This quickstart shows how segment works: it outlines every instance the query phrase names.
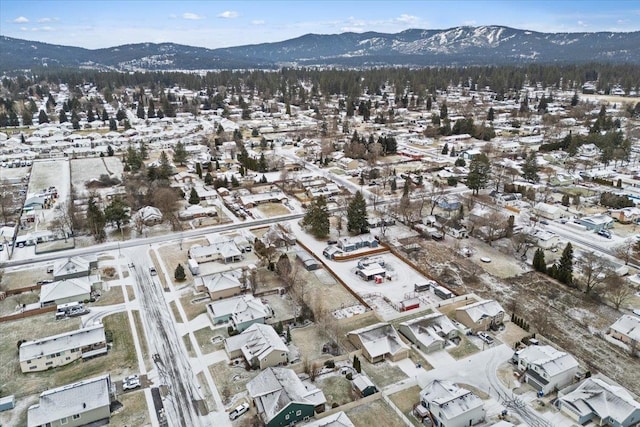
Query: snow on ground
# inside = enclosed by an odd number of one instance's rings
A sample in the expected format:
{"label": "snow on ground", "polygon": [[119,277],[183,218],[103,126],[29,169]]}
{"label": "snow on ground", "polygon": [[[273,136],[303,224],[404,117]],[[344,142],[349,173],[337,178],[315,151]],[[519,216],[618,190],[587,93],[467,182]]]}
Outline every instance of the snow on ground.
{"label": "snow on ground", "polygon": [[75,159],[71,161],[71,172],[72,184],[79,195],[88,195],[89,191],[86,187],[86,183],[91,180],[98,180],[101,175],[112,175],[120,180],[122,176],[123,167],[119,158],[113,157],[96,157],[98,158]]}
{"label": "snow on ground", "polygon": [[[34,162],[27,193],[27,198],[34,196],[52,186],[56,187],[58,195],[57,203],[64,202],[68,199],[70,190],[70,167],[68,159],[57,159],[59,160],[37,161]],[[38,211],[37,226],[37,230],[46,230],[50,221],[55,217],[55,208]]]}

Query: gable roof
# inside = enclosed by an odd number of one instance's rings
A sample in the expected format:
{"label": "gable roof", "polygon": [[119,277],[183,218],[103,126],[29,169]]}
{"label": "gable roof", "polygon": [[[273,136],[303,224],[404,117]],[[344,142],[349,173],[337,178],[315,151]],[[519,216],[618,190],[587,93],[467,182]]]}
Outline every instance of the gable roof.
{"label": "gable roof", "polygon": [[[435,380],[426,387],[420,392],[421,400],[429,402],[430,405],[436,405],[439,409],[439,418],[449,420],[457,417],[462,414],[483,406],[482,400],[470,391],[458,386],[452,382],[446,381]],[[436,413],[432,409],[431,413]]]}
{"label": "gable roof", "polygon": [[94,259],[90,259],[83,257],[71,257],[54,262],[54,271],[53,273],[54,277],[64,276],[78,272],[85,272],[89,273],[91,269],[91,263],[96,261]]}
{"label": "gable roof", "polygon": [[363,328],[349,332],[349,335],[357,335],[369,354],[374,358],[387,354],[395,355],[401,351],[410,349],[401,339],[393,326],[388,323],[381,322],[368,327]]}
{"label": "gable roof", "polygon": [[548,345],[531,345],[517,352],[519,359],[524,360],[529,366],[534,365],[545,371],[550,378],[558,374],[574,368],[578,368],[578,363],[573,356],[565,352],[560,351]]}
{"label": "gable roof", "polygon": [[457,307],[456,311],[465,311],[471,319],[475,322],[487,317],[494,317],[500,313],[504,313],[504,309],[500,305],[500,304],[493,300],[485,300],[462,307],[458,308]]}
{"label": "gable roof", "polygon": [[631,396],[624,388],[611,385],[598,378],[587,378],[574,390],[559,398],[563,406],[566,405],[582,416],[593,413],[601,419],[611,418],[621,424],[635,413],[640,414],[640,403],[634,400]]}
{"label": "gable roof", "polygon": [[232,352],[237,350],[241,350],[244,357],[248,362],[254,358],[261,359],[265,357],[270,353],[274,351],[284,352],[288,353],[289,351],[287,346],[276,332],[272,326],[258,323],[254,323],[244,331],[238,335],[225,339],[225,346],[228,352]]}
{"label": "gable roof", "polygon": [[210,275],[195,278],[198,285],[204,285],[209,292],[216,292],[224,290],[243,287],[240,279],[242,276],[242,270],[240,269],[233,270],[217,273]]}
{"label": "gable roof", "polygon": [[81,329],[46,337],[41,339],[24,342],[19,346],[19,358],[20,362],[34,359],[72,349],[83,347],[102,342],[106,342],[104,327],[101,323]]}
{"label": "gable roof", "polygon": [[67,417],[88,412],[101,407],[110,405],[110,394],[111,382],[109,374],[66,385],[46,391],[40,394],[39,403],[28,408],[28,427],[40,426]]}
{"label": "gable roof", "polygon": [[325,417],[319,420],[314,421],[310,423],[306,424],[306,427],[355,427],[355,426],[346,414],[342,411],[341,411]]}
{"label": "gable roof", "polygon": [[40,303],[44,303],[57,300],[74,297],[79,297],[91,293],[91,285],[89,281],[85,276],[80,278],[66,279],[43,285],[42,284],[40,296]]}
{"label": "gable roof", "polygon": [[458,330],[453,323],[448,317],[441,313],[437,312],[431,314],[400,323],[399,327],[400,327],[404,334],[406,328],[412,334],[416,341],[417,341],[428,347],[436,341],[444,341],[443,337],[448,335],[452,331]]}
{"label": "gable roof", "polygon": [[250,395],[256,404],[258,412],[263,414],[266,424],[291,403],[297,403],[315,406],[325,403],[326,399],[322,391],[310,384],[303,383],[293,370],[284,368],[277,368],[269,367],[252,380],[247,383],[246,387]]}
{"label": "gable roof", "polygon": [[624,335],[635,341],[640,342],[640,317],[625,314],[618,319],[613,325],[609,328],[614,331]]}

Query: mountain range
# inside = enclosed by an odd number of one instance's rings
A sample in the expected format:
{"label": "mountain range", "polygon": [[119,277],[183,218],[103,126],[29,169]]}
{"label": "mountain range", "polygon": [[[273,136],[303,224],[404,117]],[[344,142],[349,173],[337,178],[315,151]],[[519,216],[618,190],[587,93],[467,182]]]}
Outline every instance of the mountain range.
{"label": "mountain range", "polygon": [[442,30],[409,29],[395,34],[372,32],[328,35],[310,34],[279,42],[213,49],[168,43],[140,43],[93,50],[76,47],[56,45],[0,36],[0,72],[46,66],[53,66],[123,71],[142,70],[187,70],[273,68],[284,66],[342,66],[347,67],[400,66],[497,65],[531,63],[574,63],[587,62],[640,63],[640,31],[623,33],[608,32],[586,33],[544,33],[499,26],[465,26]]}

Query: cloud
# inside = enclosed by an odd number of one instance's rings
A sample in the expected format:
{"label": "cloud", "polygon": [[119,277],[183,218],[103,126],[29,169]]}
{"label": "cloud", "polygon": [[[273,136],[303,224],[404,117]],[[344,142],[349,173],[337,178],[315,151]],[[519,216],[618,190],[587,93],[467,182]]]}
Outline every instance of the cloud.
{"label": "cloud", "polygon": [[26,31],[30,30],[28,28],[23,26],[24,27],[20,27],[20,30],[22,31]]}
{"label": "cloud", "polygon": [[263,20],[252,20],[251,23],[253,25],[264,25],[265,23],[265,21]]}
{"label": "cloud", "polygon": [[229,19],[233,19],[238,17],[239,16],[238,12],[234,11],[225,11],[217,15],[220,18]]}
{"label": "cloud", "polygon": [[405,14],[401,14],[400,16],[395,19],[395,21],[402,23],[414,25],[412,24],[416,24],[419,20],[417,16]]}
{"label": "cloud", "polygon": [[50,26],[42,26],[41,28],[40,26],[40,31],[54,31],[54,28]]}
{"label": "cloud", "polygon": [[345,27],[341,27],[340,30],[342,32],[349,32],[360,33],[365,31],[365,28],[356,26],[343,26]]}
{"label": "cloud", "polygon": [[186,20],[201,20],[205,17],[194,13],[189,12],[185,12],[184,14],[183,12],[182,18]]}
{"label": "cloud", "polygon": [[478,23],[477,22],[476,20],[468,20],[463,22],[463,25],[468,26],[474,26]]}
{"label": "cloud", "polygon": [[585,28],[588,27],[588,24],[585,22],[581,20],[578,20],[577,23],[578,26],[581,27]]}
{"label": "cloud", "polygon": [[37,20],[38,23],[49,23],[60,20],[57,18],[44,17]]}
{"label": "cloud", "polygon": [[28,23],[29,21],[29,19],[23,16],[19,16],[19,17],[13,20],[13,23]]}

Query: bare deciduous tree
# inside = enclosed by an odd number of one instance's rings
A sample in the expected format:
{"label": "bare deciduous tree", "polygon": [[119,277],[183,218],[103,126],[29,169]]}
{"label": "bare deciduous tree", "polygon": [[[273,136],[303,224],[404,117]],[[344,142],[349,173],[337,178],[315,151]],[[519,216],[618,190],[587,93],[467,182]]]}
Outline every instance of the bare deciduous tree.
{"label": "bare deciduous tree", "polygon": [[608,264],[598,255],[593,252],[585,252],[577,261],[578,270],[576,269],[578,273],[574,279],[584,290],[585,294],[589,294],[609,279],[614,274]]}
{"label": "bare deciduous tree", "polygon": [[606,296],[614,305],[616,309],[620,309],[620,307],[632,299],[634,295],[634,290],[628,282],[627,280],[613,273],[606,281]]}

